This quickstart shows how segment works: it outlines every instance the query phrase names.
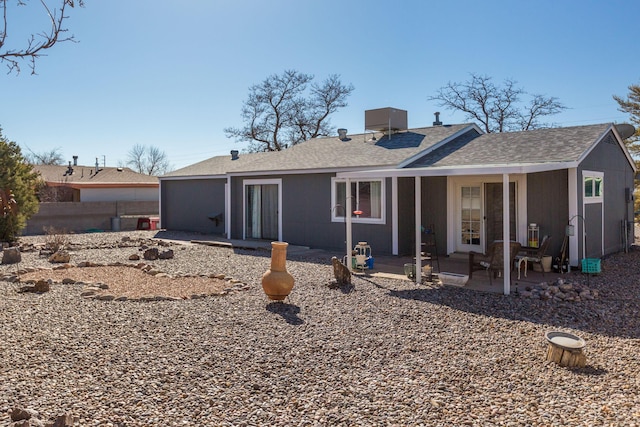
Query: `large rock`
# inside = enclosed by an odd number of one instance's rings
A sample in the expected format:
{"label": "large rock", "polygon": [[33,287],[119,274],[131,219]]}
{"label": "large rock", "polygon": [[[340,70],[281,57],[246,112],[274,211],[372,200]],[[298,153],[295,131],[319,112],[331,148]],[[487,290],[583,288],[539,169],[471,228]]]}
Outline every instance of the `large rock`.
{"label": "large rock", "polygon": [[164,250],[161,254],[160,252],[158,258],[161,259],[173,259],[174,257],[174,251],[170,249],[165,251]]}
{"label": "large rock", "polygon": [[145,260],[157,260],[159,256],[159,253],[158,248],[152,248],[145,250],[143,256]]}
{"label": "large rock", "polygon": [[16,421],[28,420],[32,418],[33,415],[34,417],[34,411],[25,409],[24,408],[16,407],[11,411],[10,416],[11,420],[15,422]]}
{"label": "large rock", "polygon": [[64,250],[58,250],[58,251],[51,255],[49,259],[49,262],[54,263],[68,263],[70,260],[70,255],[68,251]]}
{"label": "large rock", "polygon": [[50,290],[51,281],[49,280],[45,280],[41,279],[36,282],[34,288],[34,292],[44,293],[45,292],[49,292]]}
{"label": "large rock", "polygon": [[21,253],[18,247],[12,247],[4,249],[3,248],[2,264],[11,264],[20,263],[21,261]]}

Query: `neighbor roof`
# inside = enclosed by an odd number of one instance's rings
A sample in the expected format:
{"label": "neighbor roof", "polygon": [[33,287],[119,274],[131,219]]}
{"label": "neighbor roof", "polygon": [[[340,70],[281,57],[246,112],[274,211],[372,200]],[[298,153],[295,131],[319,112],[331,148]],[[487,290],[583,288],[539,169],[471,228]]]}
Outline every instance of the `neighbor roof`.
{"label": "neighbor roof", "polygon": [[342,170],[369,168],[395,168],[408,159],[432,149],[442,142],[471,131],[477,137],[480,133],[475,125],[461,124],[413,129],[389,135],[367,133],[354,135],[342,140],[338,137],[315,138],[301,143],[282,151],[257,153],[240,153],[236,160],[232,160],[231,156],[218,156],[166,174],[162,178],[182,177],[283,171]]}
{"label": "neighbor roof", "polygon": [[96,167],[80,166],[40,165],[34,165],[34,170],[40,173],[42,179],[50,185],[64,185],[74,187],[94,187],[98,186],[107,187],[157,187],[159,182],[157,177],[135,172],[129,168],[104,167],[98,169],[96,174]]}

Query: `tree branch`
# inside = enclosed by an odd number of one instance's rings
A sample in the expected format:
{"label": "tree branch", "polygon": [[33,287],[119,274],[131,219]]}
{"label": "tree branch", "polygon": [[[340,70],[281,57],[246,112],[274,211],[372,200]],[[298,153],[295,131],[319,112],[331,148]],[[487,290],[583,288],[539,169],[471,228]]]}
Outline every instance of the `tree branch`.
{"label": "tree branch", "polygon": [[[51,26],[50,30],[30,35],[24,47],[20,48],[12,48],[5,46],[8,38],[9,7],[8,3],[12,0],[0,0],[0,6],[3,10],[2,19],[2,29],[0,32],[0,62],[5,63],[8,68],[8,74],[14,73],[19,74],[21,70],[20,65],[22,61],[29,61],[32,74],[36,74],[36,59],[44,55],[44,51],[50,49],[58,43],[69,41],[76,42],[74,36],[62,37],[62,34],[68,31],[64,26],[65,22],[68,18],[65,12],[67,7],[73,8],[77,2],[78,6],[84,7],[84,0],[60,0],[59,10],[55,8],[51,9],[45,0],[39,0],[43,11],[47,16]],[[20,0],[16,0],[16,7],[27,7],[27,2]]]}

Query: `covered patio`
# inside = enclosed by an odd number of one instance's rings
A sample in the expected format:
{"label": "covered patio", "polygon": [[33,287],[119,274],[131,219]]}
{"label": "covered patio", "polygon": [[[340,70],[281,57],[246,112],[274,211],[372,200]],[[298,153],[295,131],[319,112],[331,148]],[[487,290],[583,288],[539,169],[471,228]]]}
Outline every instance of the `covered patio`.
{"label": "covered patio", "polygon": [[[422,213],[422,177],[481,177],[494,176],[502,185],[502,236],[512,236],[510,220],[511,215],[510,198],[510,183],[514,177],[522,177],[532,173],[564,169],[569,169],[570,188],[574,188],[577,173],[576,164],[571,162],[550,164],[546,163],[499,165],[487,165],[454,167],[428,167],[362,171],[338,173],[337,177],[346,181],[346,212],[353,211],[350,181],[359,179],[390,178],[392,182],[393,205],[395,209],[391,216],[392,226],[394,230],[393,239],[394,254],[398,254],[398,212],[397,187],[399,178],[413,178],[415,187],[414,192],[415,199],[414,226],[415,230],[412,259],[420,259],[422,246],[422,225],[424,221]],[[476,283],[478,287],[485,288],[489,287],[498,289],[502,285],[500,291],[508,296],[514,289],[516,281],[511,276],[513,272],[510,265],[509,245],[504,245],[502,277],[493,280],[493,286],[489,286],[489,279],[485,272],[486,284],[481,282],[482,272],[475,272],[468,286]],[[452,220],[447,225],[447,254],[456,255],[446,262],[452,264],[448,267],[441,267],[441,271],[448,271],[460,274],[468,274],[468,258],[459,259],[455,250],[456,228]],[[353,247],[352,222],[351,216],[347,214],[345,227],[346,237],[346,252],[350,254]],[[526,212],[526,204],[519,209],[524,215],[516,224],[518,239],[522,242],[525,237],[523,230],[527,223]],[[569,241],[570,263],[577,266],[578,242],[576,236],[572,236]],[[569,204],[569,217],[577,214],[577,205]],[[422,272],[418,267],[414,280],[418,283],[422,283]],[[532,273],[531,277],[517,279],[519,284],[525,280],[537,281],[538,277]],[[448,202],[446,207],[448,214],[453,215],[452,203]],[[522,192],[526,196],[526,180],[522,180]],[[570,189],[570,195],[576,192]],[[348,265],[352,265],[349,260]]]}

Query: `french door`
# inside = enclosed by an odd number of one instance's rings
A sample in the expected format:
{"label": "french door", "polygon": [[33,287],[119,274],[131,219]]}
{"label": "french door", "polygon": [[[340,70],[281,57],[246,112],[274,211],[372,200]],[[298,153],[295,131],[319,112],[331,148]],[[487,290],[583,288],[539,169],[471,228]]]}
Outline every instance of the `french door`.
{"label": "french door", "polygon": [[482,188],[481,184],[460,185],[458,192],[458,226],[457,247],[459,251],[467,252],[472,251],[479,252],[483,252],[483,246],[484,236],[483,223]]}
{"label": "french door", "polygon": [[[456,187],[456,226],[454,230],[455,236],[455,250],[462,252],[485,252],[488,242],[503,239],[503,184],[499,182],[461,182]],[[518,200],[516,192],[516,182],[509,182],[510,240],[516,240],[518,233],[517,215],[518,209]]]}

